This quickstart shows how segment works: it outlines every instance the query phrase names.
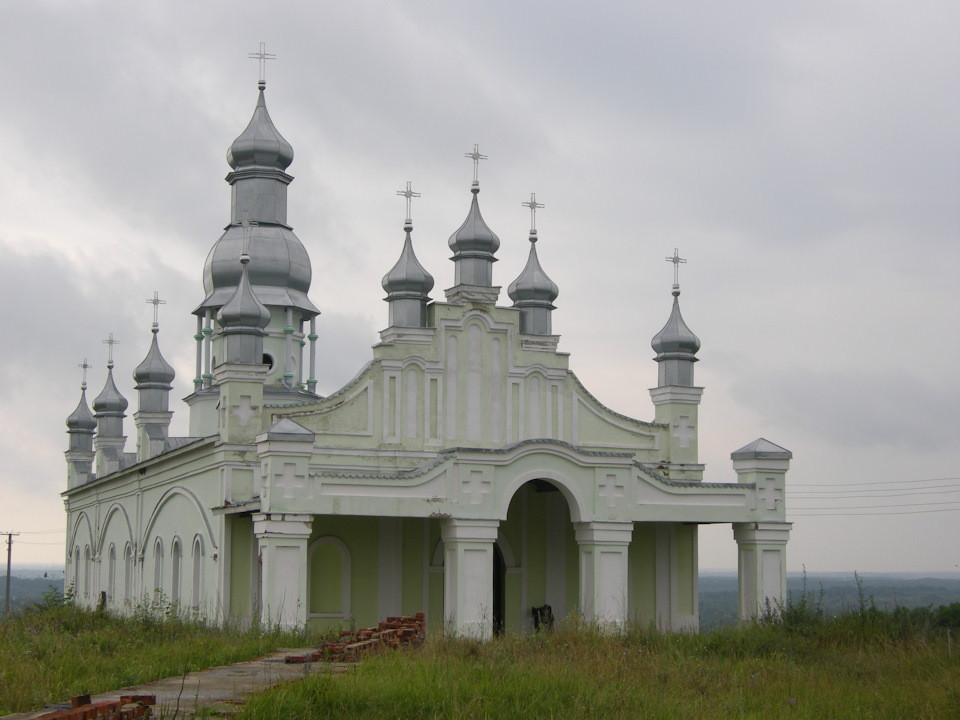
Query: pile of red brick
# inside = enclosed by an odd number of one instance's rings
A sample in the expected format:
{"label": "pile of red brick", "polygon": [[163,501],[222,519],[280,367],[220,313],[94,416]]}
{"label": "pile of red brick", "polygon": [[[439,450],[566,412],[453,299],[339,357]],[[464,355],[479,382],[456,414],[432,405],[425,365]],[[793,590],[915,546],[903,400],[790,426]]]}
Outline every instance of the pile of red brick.
{"label": "pile of red brick", "polygon": [[71,697],[71,708],[67,709],[54,711],[41,716],[36,720],[132,720],[136,718],[146,718],[152,715],[151,706],[156,704],[155,695],[126,695],[115,701],[103,701],[92,704],[90,694]]}
{"label": "pile of red brick", "polygon": [[309,655],[292,655],[285,658],[287,663],[303,663],[316,661],[349,662],[358,660],[361,655],[388,647],[398,648],[404,645],[419,645],[423,640],[425,633],[425,613],[418,613],[413,616],[389,617],[374,628],[368,628],[355,631],[340,631],[338,641],[323,643],[316,651]]}

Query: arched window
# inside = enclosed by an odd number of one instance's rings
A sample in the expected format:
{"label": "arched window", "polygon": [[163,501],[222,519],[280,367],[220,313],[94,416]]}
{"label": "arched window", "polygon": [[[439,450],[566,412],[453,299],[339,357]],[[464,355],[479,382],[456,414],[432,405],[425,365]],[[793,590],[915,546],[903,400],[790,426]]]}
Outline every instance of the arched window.
{"label": "arched window", "polygon": [[192,592],[191,605],[195,611],[199,611],[201,597],[202,581],[202,569],[203,547],[202,539],[199,535],[194,539],[193,550]]}
{"label": "arched window", "polygon": [[162,593],[162,576],[163,554],[162,540],[157,537],[154,548],[154,572],[153,595],[153,601],[154,605],[160,604]]}
{"label": "arched window", "polygon": [[80,558],[80,547],[75,545],[73,561],[73,575],[72,580],[74,597],[78,596],[81,591],[80,586],[81,569]]}
{"label": "arched window", "polygon": [[124,550],[124,591],[123,600],[125,604],[129,604],[132,600],[133,588],[133,554],[131,546],[127,543]]}
{"label": "arched window", "polygon": [[90,594],[92,564],[90,547],[85,545],[84,556],[83,579],[83,597],[88,598]]}
{"label": "arched window", "polygon": [[341,540],[332,536],[326,536],[315,541],[309,546],[308,559],[309,617],[351,620],[351,567],[349,550]]}
{"label": "arched window", "polygon": [[114,604],[116,572],[116,550],[115,545],[111,542],[108,553],[108,573],[107,596],[111,604]]}
{"label": "arched window", "polygon": [[171,594],[170,601],[175,604],[179,603],[180,597],[180,583],[182,550],[180,538],[175,537],[171,546]]}

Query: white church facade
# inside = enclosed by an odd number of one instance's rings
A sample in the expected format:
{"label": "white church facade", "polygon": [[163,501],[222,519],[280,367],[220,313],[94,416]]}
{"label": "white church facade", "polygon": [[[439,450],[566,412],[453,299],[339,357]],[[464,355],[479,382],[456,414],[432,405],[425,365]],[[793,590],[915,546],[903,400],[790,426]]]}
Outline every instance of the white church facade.
{"label": "white church facade", "polygon": [[171,437],[169,397],[175,372],[160,354],[156,321],[150,350],[136,372],[135,452],[127,452],[124,419],[129,404],[114,384],[112,355],[104,387],[89,409],[85,395],[68,419],[66,576],[78,602],[122,611],[138,603],[175,603],[184,612],[292,625],[363,627],[390,616],[426,612],[428,623],[455,634],[486,638],[496,631],[525,632],[534,628],[534,609],[548,606],[557,620],[574,613],[601,624],[650,623],[671,631],[698,627],[698,525],[730,524],[739,550],[740,615],[745,619],[785,593],[785,479],[791,452],[760,438],[732,454],[737,483],[707,483],[698,456],[698,409],[703,389],[693,383],[699,341],[681,318],[676,283],[668,322],[652,341],[659,370],[652,421],[635,420],[605,407],[579,382],[551,329],[557,288],[540,266],[534,222],[527,265],[507,290],[511,305],[502,305],[492,271],[499,240],[480,214],[476,147],[468,218],[450,238],[455,277],[443,300],[431,299],[434,281],[414,255],[409,207],[400,259],[382,280],[390,315],[368,362],[346,386],[326,398],[315,393],[317,309],[308,297],[312,272],[307,252],[287,222],[287,190],[293,150],[269,119],[262,84],[253,119],[228,150],[231,221],[208,255],[203,272],[204,298],[197,308],[195,389],[187,398],[190,437]]}

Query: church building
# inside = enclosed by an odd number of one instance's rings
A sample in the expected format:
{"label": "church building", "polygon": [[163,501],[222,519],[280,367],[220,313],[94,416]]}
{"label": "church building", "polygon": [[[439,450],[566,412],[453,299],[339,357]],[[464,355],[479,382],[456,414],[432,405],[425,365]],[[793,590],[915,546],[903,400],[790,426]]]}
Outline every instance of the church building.
{"label": "church building", "polygon": [[731,453],[737,483],[706,482],[698,454],[698,410],[703,390],[693,379],[700,342],[681,317],[676,276],[665,326],[652,340],[658,378],[651,420],[636,420],[604,406],[579,381],[551,329],[558,289],[540,264],[535,223],[536,197],[530,196],[529,258],[502,300],[493,270],[500,241],[480,213],[477,146],[464,223],[449,237],[454,277],[441,298],[431,296],[435,280],[415,256],[408,184],[407,217],[398,260],[382,279],[389,315],[369,360],[348,384],[327,397],[316,393],[318,309],[309,297],[312,262],[286,217],[293,149],[270,120],[262,80],[253,118],[227,151],[231,197],[229,225],[210,250],[203,269],[203,296],[196,308],[196,373],[187,403],[189,437],[170,437],[172,369],[161,354],[156,313],[147,356],[133,372],[138,406],[133,415],[136,452],[128,452],[125,422],[128,404],[113,379],[112,345],[103,389],[89,407],[83,382],[79,404],[68,419],[66,579],[79,603],[123,612],[144,602],[213,619],[235,618],[289,626],[365,627],[391,616],[424,612],[430,625],[450,634],[487,638],[496,632],[530,632],[546,605],[558,622],[574,614],[608,627],[637,622],[673,631],[698,628],[698,526],[707,523],[729,523],[739,551],[739,615],[746,619],[785,595],[785,477],[792,453],[761,438]]}

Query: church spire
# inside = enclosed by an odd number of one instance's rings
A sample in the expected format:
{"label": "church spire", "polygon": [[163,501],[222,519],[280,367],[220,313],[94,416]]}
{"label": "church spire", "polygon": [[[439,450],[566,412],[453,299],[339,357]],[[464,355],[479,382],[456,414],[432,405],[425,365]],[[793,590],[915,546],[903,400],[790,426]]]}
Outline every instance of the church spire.
{"label": "church spire", "polygon": [[553,302],[559,294],[558,287],[545,273],[539,263],[536,248],[538,238],[536,226],[536,210],[545,206],[537,202],[535,193],[531,193],[531,200],[522,204],[531,209],[531,226],[529,235],[530,249],[527,263],[520,275],[508,288],[508,295],[514,302],[514,306],[521,310],[520,327],[522,334],[551,335]]}
{"label": "church spire", "polygon": [[383,278],[382,285],[387,294],[386,300],[389,304],[389,327],[426,327],[426,307],[430,299],[428,295],[434,284],[434,278],[422,267],[413,250],[411,235],[413,228],[411,216],[411,202],[413,198],[420,197],[420,193],[412,191],[411,182],[407,181],[405,190],[397,191],[397,195],[405,197],[407,204],[407,213],[404,225],[405,239],[400,257],[395,265]]}
{"label": "church spire", "polygon": [[454,254],[452,258],[455,264],[455,285],[445,293],[449,302],[472,301],[495,302],[499,294],[499,287],[492,286],[492,265],[497,260],[495,253],[500,244],[499,238],[487,225],[480,212],[478,201],[479,188],[478,173],[479,161],[488,158],[479,153],[478,145],[474,145],[474,152],[464,154],[474,161],[474,179],[470,190],[473,196],[467,218],[457,231],[450,236],[448,243]]}
{"label": "church spire", "polygon": [[695,355],[700,347],[700,341],[683,320],[679,306],[680,289],[678,276],[679,264],[686,263],[675,248],[674,255],[665,259],[674,264],[673,304],[670,316],[666,324],[653,339],[651,345],[657,355],[655,359],[659,365],[658,378],[658,387],[679,386],[694,387],[694,375],[693,364],[698,361]]}

